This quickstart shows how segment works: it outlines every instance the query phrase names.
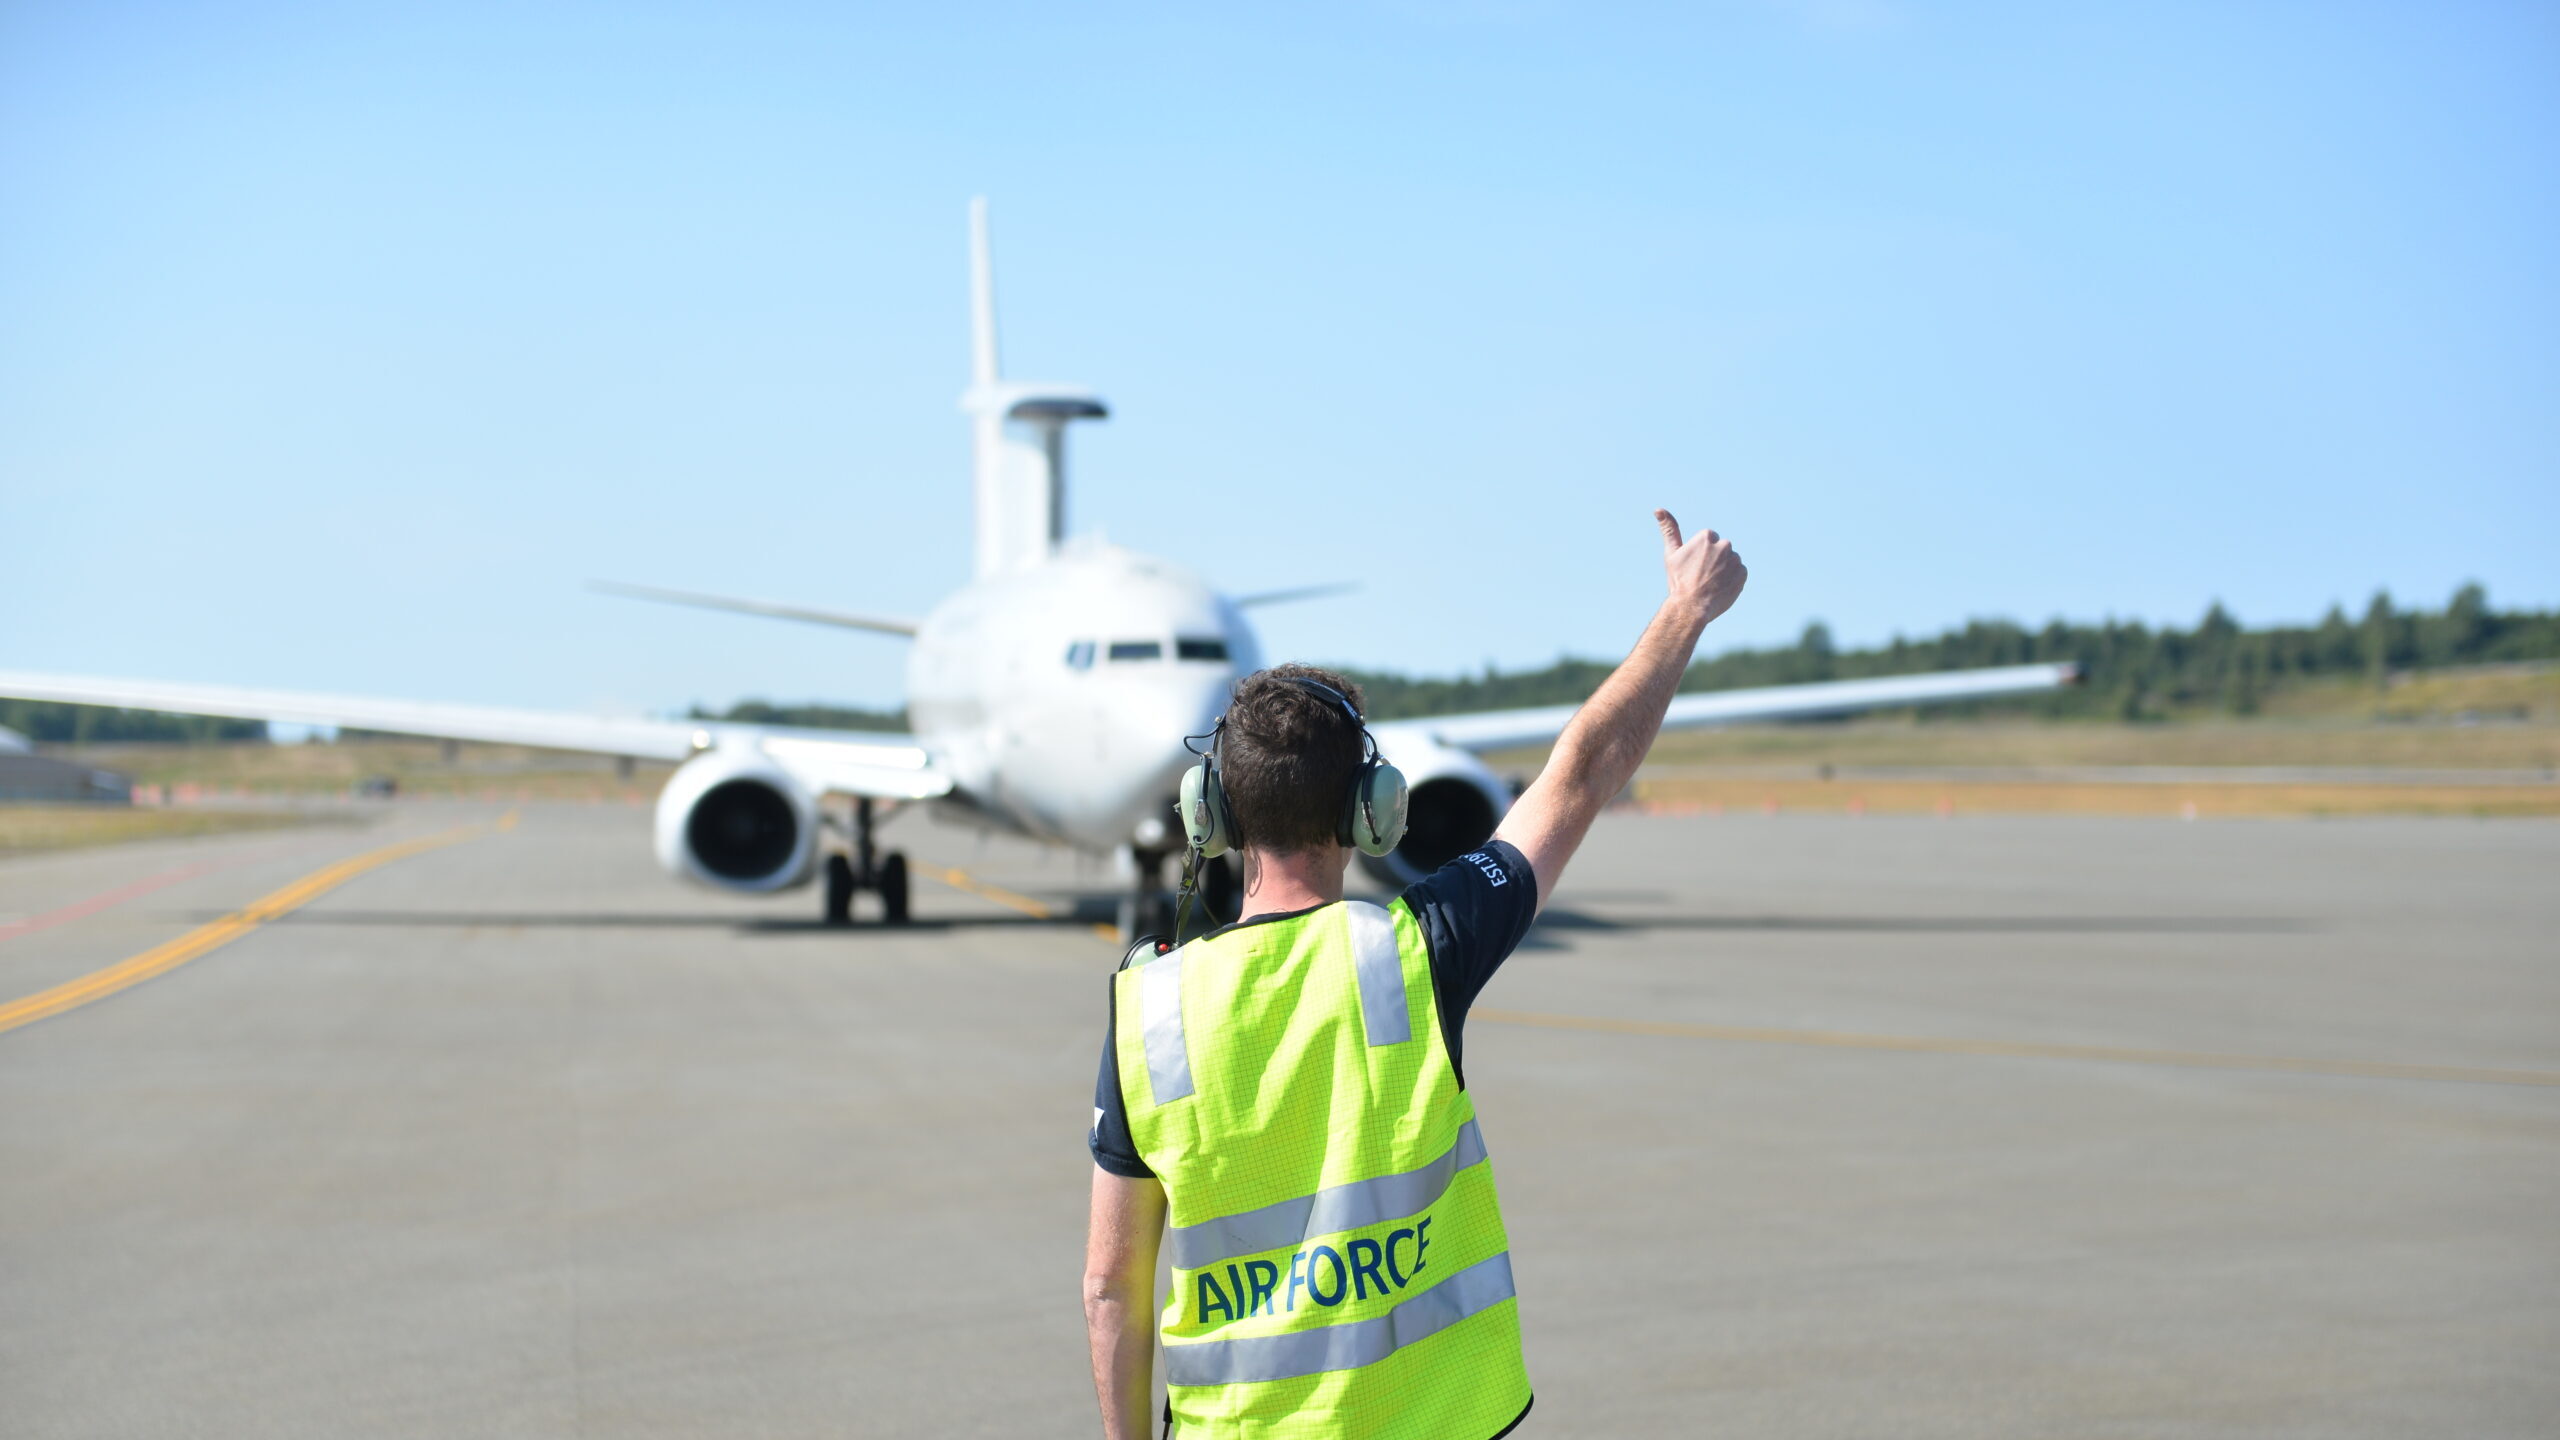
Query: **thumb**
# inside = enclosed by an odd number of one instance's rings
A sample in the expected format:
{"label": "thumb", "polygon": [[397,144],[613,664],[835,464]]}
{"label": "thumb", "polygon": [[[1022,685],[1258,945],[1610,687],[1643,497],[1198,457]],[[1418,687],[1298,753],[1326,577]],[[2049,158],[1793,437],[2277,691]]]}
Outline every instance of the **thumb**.
{"label": "thumb", "polygon": [[1663,536],[1666,553],[1678,550],[1683,542],[1682,532],[1678,521],[1668,510],[1657,508],[1654,515]]}

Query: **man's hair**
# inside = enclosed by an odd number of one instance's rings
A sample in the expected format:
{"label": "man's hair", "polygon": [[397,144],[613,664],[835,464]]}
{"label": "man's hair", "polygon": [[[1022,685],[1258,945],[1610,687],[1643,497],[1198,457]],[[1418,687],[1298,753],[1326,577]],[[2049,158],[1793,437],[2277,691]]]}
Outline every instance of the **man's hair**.
{"label": "man's hair", "polygon": [[1360,690],[1343,677],[1319,668],[1289,663],[1253,673],[1236,684],[1221,745],[1219,772],[1239,845],[1287,853],[1335,847],[1353,779],[1365,756],[1361,726],[1332,699],[1289,680],[1311,680],[1334,688],[1366,713]]}

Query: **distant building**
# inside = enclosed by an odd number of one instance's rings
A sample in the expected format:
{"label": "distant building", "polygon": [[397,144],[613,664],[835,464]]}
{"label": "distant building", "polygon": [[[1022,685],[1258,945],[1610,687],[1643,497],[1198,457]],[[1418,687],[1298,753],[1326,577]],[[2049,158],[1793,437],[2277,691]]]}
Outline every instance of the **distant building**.
{"label": "distant building", "polygon": [[20,732],[5,726],[0,726],[0,754],[33,754],[33,745],[29,737]]}
{"label": "distant building", "polygon": [[81,802],[113,804],[131,804],[132,788],[130,778],[119,773],[8,748],[4,739],[0,740],[0,801]]}

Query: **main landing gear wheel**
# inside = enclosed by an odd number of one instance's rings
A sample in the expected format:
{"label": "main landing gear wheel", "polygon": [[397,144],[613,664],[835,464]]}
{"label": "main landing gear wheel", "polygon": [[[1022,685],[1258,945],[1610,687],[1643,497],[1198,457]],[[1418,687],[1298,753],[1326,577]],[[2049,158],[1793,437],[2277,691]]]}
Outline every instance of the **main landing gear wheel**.
{"label": "main landing gear wheel", "polygon": [[894,925],[903,925],[909,922],[909,884],[908,863],[902,852],[892,851],[883,858],[879,868],[878,887],[883,903],[884,922]]}
{"label": "main landing gear wheel", "polygon": [[858,885],[852,861],[844,854],[829,854],[825,861],[823,882],[824,922],[831,926],[851,925],[853,899]]}
{"label": "main landing gear wheel", "polygon": [[868,889],[881,896],[884,923],[901,926],[910,920],[909,865],[903,853],[893,851],[883,856],[876,851],[874,801],[864,797],[855,802],[851,852],[828,854],[823,864],[823,918],[829,926],[851,925],[854,894]]}

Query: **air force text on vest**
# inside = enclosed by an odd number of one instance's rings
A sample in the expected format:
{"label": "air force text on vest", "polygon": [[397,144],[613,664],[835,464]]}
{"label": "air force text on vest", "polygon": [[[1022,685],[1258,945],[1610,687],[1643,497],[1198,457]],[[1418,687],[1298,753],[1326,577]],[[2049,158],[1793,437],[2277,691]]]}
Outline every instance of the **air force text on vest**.
{"label": "air force text on vest", "polygon": [[1199,1270],[1194,1277],[1194,1319],[1200,1324],[1296,1311],[1302,1295],[1314,1305],[1326,1307],[1401,1291],[1423,1271],[1431,1219],[1427,1217],[1408,1227],[1397,1229],[1381,1239],[1356,1238],[1339,1248],[1325,1243],[1292,1254],[1284,1281],[1280,1265],[1260,1259],[1225,1265],[1223,1279],[1215,1268]]}

